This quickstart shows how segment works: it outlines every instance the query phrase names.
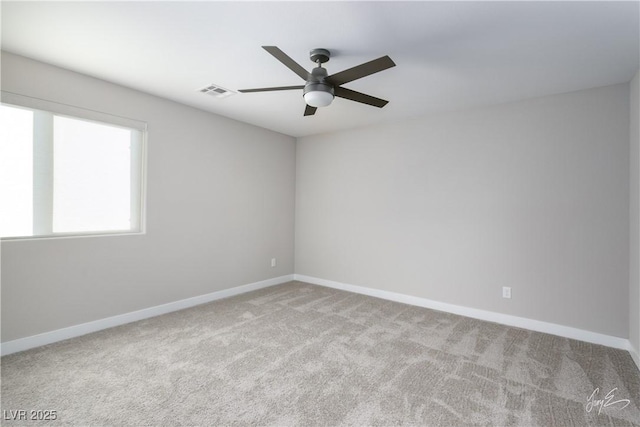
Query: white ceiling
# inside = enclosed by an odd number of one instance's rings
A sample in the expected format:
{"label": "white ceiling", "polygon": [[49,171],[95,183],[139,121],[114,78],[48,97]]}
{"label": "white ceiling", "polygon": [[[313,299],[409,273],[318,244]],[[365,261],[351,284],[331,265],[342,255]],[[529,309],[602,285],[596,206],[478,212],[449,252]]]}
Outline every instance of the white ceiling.
{"label": "white ceiling", "polygon": [[[639,2],[202,2],[2,2],[2,49],[293,136],[305,136],[442,112],[630,81],[639,66]],[[233,90],[260,87],[304,84],[302,80],[260,47],[264,45],[276,45],[309,71],[313,67],[307,52],[316,46],[329,49],[333,56],[326,66],[330,74],[388,54],[398,66],[344,85],[349,88],[391,101],[381,109],[337,98],[330,107],[318,109],[315,116],[303,117],[304,104],[301,91],[238,94],[220,100],[196,91],[211,83]]]}

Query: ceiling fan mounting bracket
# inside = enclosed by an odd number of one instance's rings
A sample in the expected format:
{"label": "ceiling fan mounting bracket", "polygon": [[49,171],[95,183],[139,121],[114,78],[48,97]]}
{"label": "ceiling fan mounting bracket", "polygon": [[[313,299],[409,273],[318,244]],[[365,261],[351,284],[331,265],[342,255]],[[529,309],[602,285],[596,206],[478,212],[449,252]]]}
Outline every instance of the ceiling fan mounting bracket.
{"label": "ceiling fan mounting bracket", "polygon": [[318,48],[317,48],[310,51],[310,60],[315,63],[319,63],[320,64],[328,62],[330,58],[330,51],[326,49]]}

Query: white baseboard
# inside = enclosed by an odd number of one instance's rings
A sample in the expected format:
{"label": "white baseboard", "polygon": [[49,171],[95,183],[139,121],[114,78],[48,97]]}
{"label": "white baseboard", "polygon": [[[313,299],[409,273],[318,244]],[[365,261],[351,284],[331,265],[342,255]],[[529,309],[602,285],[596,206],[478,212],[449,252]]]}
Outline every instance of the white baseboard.
{"label": "white baseboard", "polygon": [[639,370],[640,370],[640,351],[639,351],[633,347],[634,346],[630,344],[630,347],[629,352],[631,356]]}
{"label": "white baseboard", "polygon": [[412,305],[521,328],[621,349],[628,351],[640,370],[640,352],[632,346],[629,340],[621,338],[551,323],[488,311],[450,304],[404,294],[337,282],[298,274],[291,274],[194,297],[86,323],[6,342],[0,344],[0,355],[6,355],[80,336],[90,333],[180,310],[221,299],[295,280]]}
{"label": "white baseboard", "polygon": [[[294,274],[294,280],[347,291],[407,304],[460,315],[468,317],[545,333],[620,349],[627,350],[634,357],[634,351],[628,339],[598,333],[552,323],[483,310],[445,303],[404,294],[337,282],[298,274]],[[636,351],[634,361],[639,365]]]}
{"label": "white baseboard", "polygon": [[77,325],[15,340],[6,342],[0,344],[0,355],[6,355],[68,339],[109,328],[145,319],[225,298],[291,281],[295,275],[291,274],[215,292],[140,310]]}

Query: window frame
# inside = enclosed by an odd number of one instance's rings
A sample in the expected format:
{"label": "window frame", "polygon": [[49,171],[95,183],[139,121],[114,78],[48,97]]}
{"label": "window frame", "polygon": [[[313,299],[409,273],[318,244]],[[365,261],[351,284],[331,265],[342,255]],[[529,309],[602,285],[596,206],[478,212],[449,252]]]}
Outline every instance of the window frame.
{"label": "window frame", "polygon": [[[27,109],[34,112],[34,123],[39,112],[49,113],[52,123],[54,116],[58,116],[137,131],[137,143],[131,144],[131,230],[119,230],[63,232],[52,232],[53,211],[53,182],[47,183],[50,191],[51,204],[44,213],[36,205],[38,199],[34,198],[33,215],[33,235],[0,237],[0,241],[4,242],[50,239],[60,239],[94,237],[146,235],[147,148],[148,131],[146,122],[141,121],[97,111],[0,90],[0,103],[11,107]],[[37,217],[46,216],[51,224],[43,229],[38,223]],[[53,172],[53,150],[51,145],[50,149],[51,175]],[[47,234],[37,234],[45,230]],[[37,174],[34,170],[34,181]],[[52,136],[49,143],[53,144]]]}

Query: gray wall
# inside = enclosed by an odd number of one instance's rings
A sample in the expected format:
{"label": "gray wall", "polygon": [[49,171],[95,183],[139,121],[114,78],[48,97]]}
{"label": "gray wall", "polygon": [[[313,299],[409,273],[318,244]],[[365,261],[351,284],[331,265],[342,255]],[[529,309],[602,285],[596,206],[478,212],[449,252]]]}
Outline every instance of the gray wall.
{"label": "gray wall", "polygon": [[[146,121],[149,127],[148,158],[147,234],[138,236],[101,237],[12,242],[2,243],[2,340],[7,341],[232,287],[293,273],[295,170],[295,142],[292,138],[21,57],[2,53],[2,89],[8,91]],[[278,257],[278,267],[270,268],[271,257]]]}
{"label": "gray wall", "polygon": [[[253,282],[294,272],[294,203],[296,240],[296,273],[566,325],[627,338],[640,349],[638,255],[638,172],[640,160],[638,145],[638,75],[630,86],[618,85],[370,128],[299,139],[296,151],[295,139],[14,55],[2,53],[2,89],[149,122],[147,235],[10,242],[2,243],[2,341],[11,340]],[[501,286],[513,287],[513,300],[500,297]],[[271,257],[278,257],[278,267],[270,268]],[[632,159],[627,158],[630,140]]]}
{"label": "gray wall", "polygon": [[640,363],[640,245],[640,110],[639,106],[640,96],[640,70],[630,84],[630,273],[629,306],[629,339],[636,352],[636,363]]}
{"label": "gray wall", "polygon": [[[324,279],[427,298],[433,300],[545,321],[625,338],[628,338],[629,240],[629,85],[622,84],[386,125],[299,139],[297,148],[296,215],[296,273]],[[501,299],[501,286],[512,286],[512,300]]]}

